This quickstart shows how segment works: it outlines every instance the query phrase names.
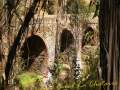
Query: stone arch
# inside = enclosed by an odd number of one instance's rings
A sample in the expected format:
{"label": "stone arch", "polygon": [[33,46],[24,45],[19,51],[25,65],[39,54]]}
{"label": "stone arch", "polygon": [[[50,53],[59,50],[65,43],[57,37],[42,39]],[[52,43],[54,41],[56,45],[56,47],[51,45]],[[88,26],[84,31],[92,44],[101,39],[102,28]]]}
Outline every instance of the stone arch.
{"label": "stone arch", "polygon": [[66,29],[63,29],[61,32],[60,30],[59,37],[58,43],[59,41],[59,47],[58,45],[59,49],[59,52],[57,56],[59,61],[63,60],[62,61],[63,65],[63,69],[68,72],[66,73],[70,75],[65,76],[68,77],[65,79],[70,78],[71,78],[71,81],[74,77],[75,73],[73,68],[77,67],[76,66],[75,63],[76,65],[76,57],[77,59],[76,55],[77,57],[76,52],[75,40],[73,35],[72,32]]}
{"label": "stone arch", "polygon": [[37,35],[32,35],[28,37],[25,41],[21,49],[22,53],[21,52],[21,57],[22,57],[24,61],[23,60],[24,64],[23,62],[24,68],[24,70],[26,70],[38,73],[43,75],[47,75],[48,73],[48,54],[47,50],[48,52],[46,45],[43,40],[42,38]]}
{"label": "stone arch", "polygon": [[[94,29],[90,26],[86,27],[86,28],[83,33],[82,43],[82,47],[87,44],[90,43],[92,44],[90,45],[94,45],[95,43],[95,33]],[[90,39],[89,37],[88,34],[89,35],[91,35]],[[86,40],[87,38],[87,42]]]}
{"label": "stone arch", "polygon": [[73,34],[68,30],[66,29],[64,29],[61,34],[60,39],[60,52],[62,52],[67,49],[74,45],[74,41],[75,42]]}

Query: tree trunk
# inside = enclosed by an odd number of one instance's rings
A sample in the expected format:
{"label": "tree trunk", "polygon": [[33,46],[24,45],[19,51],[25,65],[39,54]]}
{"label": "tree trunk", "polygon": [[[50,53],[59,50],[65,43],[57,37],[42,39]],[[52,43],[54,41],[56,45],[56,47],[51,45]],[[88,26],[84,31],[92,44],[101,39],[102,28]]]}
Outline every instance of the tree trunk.
{"label": "tree trunk", "polygon": [[120,90],[119,75],[120,70],[119,72],[120,65],[119,67],[120,61],[120,30],[119,32],[120,24],[119,26],[120,22],[120,1],[118,0],[101,0],[100,7],[99,23],[100,35],[100,59],[102,71],[102,77],[104,81],[105,79],[106,83],[107,83],[111,84],[109,85],[103,89],[103,88],[102,86],[102,90]]}

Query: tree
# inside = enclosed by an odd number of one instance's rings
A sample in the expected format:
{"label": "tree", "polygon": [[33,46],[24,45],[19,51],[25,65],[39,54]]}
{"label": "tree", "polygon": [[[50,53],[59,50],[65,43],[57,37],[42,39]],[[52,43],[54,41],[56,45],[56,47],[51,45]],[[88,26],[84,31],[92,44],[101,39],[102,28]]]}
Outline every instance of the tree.
{"label": "tree", "polygon": [[[19,30],[17,35],[13,43],[12,42],[12,46],[11,46],[9,51],[8,54],[7,61],[5,69],[6,83],[7,85],[8,83],[8,81],[11,69],[12,69],[12,64],[15,57],[17,48],[20,42],[22,36],[26,31],[27,29],[26,28],[28,27],[29,23],[31,20],[31,19],[34,15],[35,9],[36,11],[37,4],[41,1],[43,1],[43,3],[41,7],[42,9],[43,7],[46,2],[46,0],[34,0],[32,4],[29,9],[28,13],[27,13],[23,22],[20,28],[20,30]],[[10,0],[7,0],[8,5],[7,3],[8,7],[10,7],[9,9],[8,10],[10,14],[12,12],[10,11],[14,8],[11,7],[10,6],[11,2],[10,4]],[[8,19],[9,23],[11,22],[9,21],[10,19],[9,20],[10,16]]]}
{"label": "tree", "polygon": [[119,32],[120,24],[120,1],[118,0],[100,0],[100,5],[99,22],[100,38],[100,58],[102,73],[102,79],[106,81],[106,82],[110,84],[110,86],[108,86],[103,89],[103,87],[102,86],[102,90],[120,90],[120,76],[119,78],[120,74],[120,30]]}

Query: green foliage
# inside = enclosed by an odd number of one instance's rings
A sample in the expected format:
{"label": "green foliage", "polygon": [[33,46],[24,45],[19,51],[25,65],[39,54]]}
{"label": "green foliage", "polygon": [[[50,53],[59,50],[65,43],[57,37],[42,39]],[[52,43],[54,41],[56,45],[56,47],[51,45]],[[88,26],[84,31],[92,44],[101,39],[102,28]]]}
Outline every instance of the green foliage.
{"label": "green foliage", "polygon": [[28,1],[24,0],[21,0],[23,1],[19,1],[19,3],[17,7],[16,8],[16,12],[18,15],[19,16],[25,16],[28,9],[28,6],[26,6],[26,2]]}
{"label": "green foliage", "polygon": [[81,18],[86,19],[84,20],[89,19],[89,16],[92,15],[90,14],[94,12],[95,8],[93,5],[90,9],[89,7],[90,6],[86,4],[85,0],[80,0],[80,13],[79,13]]}
{"label": "green foliage", "polygon": [[67,60],[67,56],[62,53],[60,54],[59,55],[55,61],[54,65],[54,69],[53,67],[54,71],[53,74],[54,78],[58,78],[59,73],[64,69],[63,65],[63,63],[64,65]]}
{"label": "green foliage", "polygon": [[35,74],[36,73],[29,72],[25,72],[21,74],[16,76],[16,80],[17,80],[20,87],[20,88],[24,89],[25,87],[29,87],[33,86],[34,88],[35,83],[39,82],[39,83],[43,82],[43,76]]}
{"label": "green foliage", "polygon": [[98,79],[98,75],[97,77],[98,73],[98,69],[97,71],[98,67],[99,61],[99,47],[98,46],[94,46],[86,45],[84,48],[83,52],[82,53],[82,59],[85,64],[85,68],[87,69],[85,73],[83,69],[83,77],[86,76],[84,77],[89,76],[90,77],[89,80],[94,80]]}
{"label": "green foliage", "polygon": [[64,10],[69,14],[78,14],[82,17],[86,17],[87,18],[90,14],[91,13],[95,11],[95,6],[91,6],[89,9],[89,5],[86,5],[86,2],[83,0],[68,0],[67,4],[68,5],[64,6]]}
{"label": "green foliage", "polygon": [[[52,69],[54,69],[53,76],[53,83],[52,81],[53,90],[61,90],[67,85],[71,83],[69,83],[70,79],[69,77],[70,67],[68,59],[68,56],[64,53],[60,53],[58,57],[56,59],[54,64],[54,68]],[[60,78],[62,73],[66,73],[64,74],[69,75],[67,77],[62,80],[61,78]]]}
{"label": "green foliage", "polygon": [[[99,16],[100,3],[100,0],[95,0],[93,3],[92,0],[89,6],[90,9],[94,11],[94,13],[93,18],[97,16]],[[93,8],[94,8],[94,9],[93,10]]]}
{"label": "green foliage", "polygon": [[75,26],[79,27],[77,26],[80,26],[80,21],[88,21],[90,16],[92,15],[93,12],[94,14],[96,6],[95,5],[90,7],[88,6],[90,5],[87,5],[85,0],[68,0],[66,5],[65,5],[63,9],[66,13],[67,11],[67,14],[71,14],[70,22],[71,21],[70,23],[71,27]]}
{"label": "green foliage", "polygon": [[68,5],[64,6],[64,10],[69,14],[79,14],[80,10],[80,1],[78,0],[68,0],[67,3],[67,4]]}

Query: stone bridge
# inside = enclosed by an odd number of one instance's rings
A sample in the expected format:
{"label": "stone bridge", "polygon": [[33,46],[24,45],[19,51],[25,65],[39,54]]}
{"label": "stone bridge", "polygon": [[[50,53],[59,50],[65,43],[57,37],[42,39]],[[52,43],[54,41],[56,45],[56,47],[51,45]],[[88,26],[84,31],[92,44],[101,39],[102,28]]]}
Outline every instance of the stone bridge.
{"label": "stone bridge", "polygon": [[[21,47],[22,52],[22,56],[25,62],[25,68],[33,71],[33,70],[37,72],[38,74],[38,71],[44,75],[48,74],[48,67],[50,68],[53,66],[54,62],[58,56],[62,53],[66,54],[67,56],[65,63],[66,64],[70,64],[70,60],[75,59],[78,65],[80,65],[80,67],[81,69],[83,64],[81,61],[81,53],[82,39],[83,31],[90,27],[94,30],[98,29],[97,28],[97,19],[94,19],[90,18],[90,20],[86,23],[85,23],[82,21],[80,21],[80,24],[76,26],[71,26],[71,15],[60,15],[62,16],[54,15],[47,15],[41,16],[35,15],[33,19],[31,21],[29,27],[28,26],[29,32],[27,33],[27,37],[23,40],[22,49]],[[68,53],[72,51],[74,51],[74,54],[70,53]],[[76,57],[71,59],[71,57],[74,57],[74,56]],[[68,61],[66,60],[69,59]],[[6,41],[5,43],[7,43]],[[7,55],[6,53],[5,55]],[[8,53],[8,50],[7,51]]]}
{"label": "stone bridge", "polygon": [[[79,64],[82,69],[81,56],[81,48],[82,38],[83,28],[84,30],[88,28],[88,27],[92,27],[93,30],[96,30],[97,24],[97,19],[91,19],[91,21],[84,25],[84,24],[81,20],[79,25],[74,27],[70,25],[71,21],[70,17],[72,16],[68,15],[59,16],[55,15],[45,15],[41,18],[39,18],[36,14],[34,18],[31,22],[28,29],[29,29],[28,36],[24,44],[23,45],[23,49],[24,51],[23,56],[26,60],[29,57],[34,57],[38,58],[40,55],[39,61],[34,62],[33,64],[36,65],[40,66],[40,64],[37,64],[42,62],[41,69],[40,71],[44,72],[46,68],[47,71],[47,68],[52,66],[56,57],[60,55],[59,54],[64,52],[64,51],[68,50],[68,52],[72,51],[73,48],[75,51],[76,58],[77,64]],[[29,51],[28,50],[28,49],[26,49],[28,43]],[[33,68],[31,69],[36,69],[38,70],[40,68]],[[27,55],[25,56],[26,53],[29,53],[29,55]],[[41,56],[43,60],[42,61],[40,60]],[[28,52],[30,51],[30,53]],[[69,56],[68,57],[69,59]],[[32,59],[31,60],[32,62]],[[67,61],[66,62],[67,64]]]}

